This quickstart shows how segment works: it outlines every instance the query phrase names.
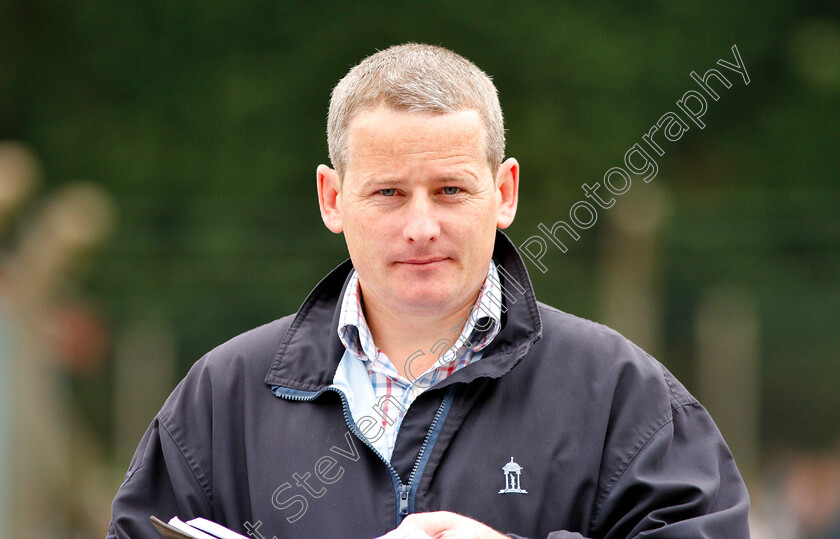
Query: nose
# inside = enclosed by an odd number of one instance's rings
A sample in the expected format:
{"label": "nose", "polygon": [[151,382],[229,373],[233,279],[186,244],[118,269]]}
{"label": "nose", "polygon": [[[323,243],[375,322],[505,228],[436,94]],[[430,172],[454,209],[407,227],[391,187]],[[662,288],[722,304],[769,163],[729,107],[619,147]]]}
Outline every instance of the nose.
{"label": "nose", "polygon": [[425,196],[414,196],[406,208],[406,219],[403,232],[404,238],[408,243],[412,243],[418,246],[423,246],[437,239],[440,234],[440,226],[432,202]]}

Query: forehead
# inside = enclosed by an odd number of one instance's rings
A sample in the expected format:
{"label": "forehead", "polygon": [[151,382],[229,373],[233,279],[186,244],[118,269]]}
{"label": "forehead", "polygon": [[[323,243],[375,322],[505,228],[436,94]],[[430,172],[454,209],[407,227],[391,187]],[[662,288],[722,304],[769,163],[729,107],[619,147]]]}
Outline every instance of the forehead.
{"label": "forehead", "polygon": [[348,146],[349,168],[362,164],[373,164],[379,161],[403,162],[422,160],[441,162],[474,162],[485,164],[486,129],[478,112],[474,110],[437,114],[398,111],[385,106],[361,112],[350,122],[348,132]]}

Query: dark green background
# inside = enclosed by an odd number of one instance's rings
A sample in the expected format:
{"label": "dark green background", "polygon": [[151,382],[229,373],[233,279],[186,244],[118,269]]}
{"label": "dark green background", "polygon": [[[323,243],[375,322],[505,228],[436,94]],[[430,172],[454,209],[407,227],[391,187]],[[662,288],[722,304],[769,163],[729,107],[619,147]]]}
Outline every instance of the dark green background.
{"label": "dark green background", "polygon": [[[834,2],[580,2],[434,2],[406,5],[391,3],[221,1],[74,2],[29,0],[0,2],[0,138],[24,141],[42,157],[48,189],[75,179],[92,179],[115,199],[119,217],[116,235],[86,268],[81,281],[116,330],[133,318],[152,317],[169,326],[176,337],[181,372],[211,347],[246,329],[294,311],[323,274],[346,256],[343,241],[325,230],[317,213],[315,166],[328,160],[324,130],[330,89],[351,65],[378,49],[409,40],[440,44],[467,56],[495,78],[509,130],[507,153],[518,158],[523,169],[519,217],[508,233],[518,244],[536,232],[536,223],[566,218],[570,205],[583,198],[581,183],[598,181],[687,90],[697,88],[688,73],[703,73],[721,58],[732,61],[731,45],[737,44],[752,81],[748,86],[732,72],[733,87],[709,104],[704,131],[694,127],[678,142],[668,144],[656,179],[672,195],[672,212],[664,229],[657,281],[662,293],[664,340],[659,358],[693,388],[692,322],[700,295],[712,286],[736,285],[751,292],[756,301],[761,329],[761,445],[818,447],[836,441],[840,428],[831,410],[839,410],[840,292],[840,203],[838,141],[840,137],[840,10]],[[568,311],[598,320],[596,267],[603,230],[599,223],[563,254],[553,249],[543,261],[550,269],[544,276],[530,267],[540,299]],[[74,397],[106,447],[110,436],[111,369],[107,366],[73,378]]]}

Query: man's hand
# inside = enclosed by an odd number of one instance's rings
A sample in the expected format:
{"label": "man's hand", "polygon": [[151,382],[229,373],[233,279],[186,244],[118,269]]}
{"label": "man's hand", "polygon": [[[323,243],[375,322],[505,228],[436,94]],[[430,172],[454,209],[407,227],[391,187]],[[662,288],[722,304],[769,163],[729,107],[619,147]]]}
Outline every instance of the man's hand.
{"label": "man's hand", "polygon": [[395,537],[416,538],[425,536],[417,533],[419,529],[432,539],[506,539],[504,536],[485,525],[466,517],[449,512],[440,511],[414,514],[407,516],[399,527],[385,537],[389,537],[394,533]]}

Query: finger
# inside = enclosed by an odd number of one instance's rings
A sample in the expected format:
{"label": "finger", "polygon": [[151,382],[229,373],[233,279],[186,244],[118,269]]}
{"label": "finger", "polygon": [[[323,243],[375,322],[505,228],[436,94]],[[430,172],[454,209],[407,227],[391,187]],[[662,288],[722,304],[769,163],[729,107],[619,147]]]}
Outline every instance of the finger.
{"label": "finger", "polygon": [[421,529],[421,528],[409,521],[404,521],[398,528],[383,536],[378,537],[377,539],[431,539],[433,538]]}
{"label": "finger", "polygon": [[406,518],[405,522],[409,522],[426,533],[433,536],[436,534],[451,530],[469,520],[465,517],[450,512],[442,511],[437,512],[415,513]]}

